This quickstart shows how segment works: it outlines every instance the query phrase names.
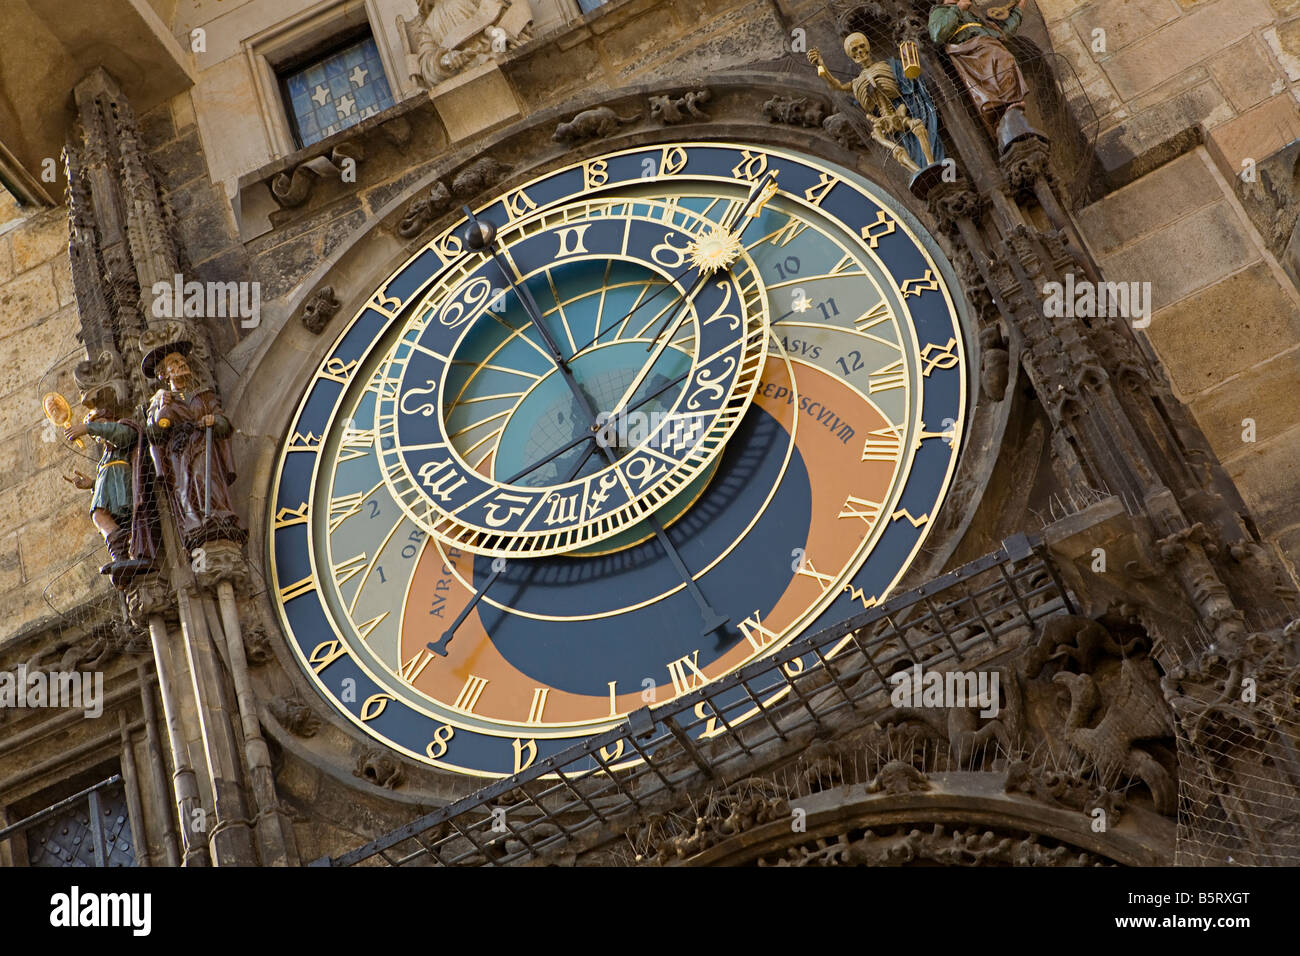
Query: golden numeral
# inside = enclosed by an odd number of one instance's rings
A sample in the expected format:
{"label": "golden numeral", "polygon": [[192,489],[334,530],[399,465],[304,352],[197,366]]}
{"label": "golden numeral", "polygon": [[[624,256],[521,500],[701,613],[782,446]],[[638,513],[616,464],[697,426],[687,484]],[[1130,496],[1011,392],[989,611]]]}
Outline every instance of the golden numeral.
{"label": "golden numeral", "polygon": [[346,363],[338,357],[332,357],[325,365],[320,375],[321,378],[343,384],[348,384],[352,373],[358,364],[358,359]]}
{"label": "golden numeral", "polygon": [[452,706],[472,713],[485,687],[489,683],[488,679],[470,675]]}
{"label": "golden numeral", "polygon": [[526,722],[532,724],[541,723],[543,718],[543,714],[550,688],[535,688],[527,720]]}
{"label": "golden numeral", "polygon": [[426,747],[426,754],[433,759],[439,759],[447,753],[449,741],[454,737],[454,728],[449,725],[442,725],[435,732],[432,739]]}
{"label": "golden numeral", "polygon": [[752,181],[757,180],[767,169],[768,158],[766,153],[755,153],[748,150],[743,150],[741,161],[732,169],[733,177],[746,179]]}
{"label": "golden numeral", "polygon": [[901,358],[874,371],[869,374],[869,394],[875,394],[882,391],[905,388],[907,380],[906,371]]}
{"label": "golden numeral", "polygon": [[352,516],[360,512],[366,495],[363,491],[352,494],[334,498],[329,501],[329,512],[328,527],[331,534],[335,532],[342,523]]}
{"label": "golden numeral", "polygon": [[824,198],[839,180],[826,172],[822,172],[819,177],[819,182],[805,191],[805,198],[819,207]]}
{"label": "golden numeral", "polygon": [[511,221],[518,218],[527,212],[536,209],[538,205],[521,189],[508,195],[503,202]]}
{"label": "golden numeral", "polygon": [[339,587],[363,571],[367,564],[367,555],[363,553],[332,566],[332,571]]}
{"label": "golden numeral", "polygon": [[701,701],[695,705],[694,710],[695,715],[698,719],[706,721],[705,727],[699,739],[708,739],[723,733],[725,729],[718,726],[718,719],[706,701]]}
{"label": "golden numeral", "polygon": [[876,249],[882,239],[896,231],[897,225],[896,221],[889,217],[886,212],[880,210],[876,221],[862,230],[862,237],[868,241],[870,248]]}
{"label": "golden numeral", "polygon": [[869,524],[875,521],[879,516],[883,503],[859,498],[849,495],[843,509],[837,518],[860,518]]}
{"label": "golden numeral", "polygon": [[859,332],[864,332],[876,325],[891,318],[891,311],[888,303],[882,301],[877,306],[854,321],[854,327]]}
{"label": "golden numeral", "polygon": [[688,159],[688,153],[680,146],[664,148],[661,166],[662,175],[674,175],[680,172],[686,166]]}
{"label": "golden numeral", "polygon": [[617,694],[616,691],[617,681],[608,681],[609,693],[609,702],[610,706],[609,715],[611,717],[617,716],[616,703]]}
{"label": "golden numeral", "polygon": [[688,655],[668,663],[666,666],[669,672],[675,696],[680,696],[705,684],[708,679],[698,665],[699,650],[695,650],[692,655]]}
{"label": "golden numeral", "polygon": [[347,653],[345,646],[339,640],[330,640],[317,645],[309,656],[308,661],[313,667],[314,673],[319,674],[333,662]]}
{"label": "golden numeral", "polygon": [[796,574],[812,578],[819,584],[823,593],[827,591],[834,582],[834,575],[818,573],[809,557],[805,554],[805,558]]}
{"label": "golden numeral", "polygon": [[763,626],[760,620],[759,610],[755,610],[752,616],[741,621],[738,625],[742,632],[754,651],[760,651],[777,638],[778,634]]}
{"label": "golden numeral", "polygon": [[370,635],[379,624],[385,620],[389,612],[384,612],[379,615],[363,623],[355,625],[359,635],[363,641],[367,641]]}
{"label": "golden numeral", "polygon": [[366,699],[361,709],[359,716],[363,722],[367,722],[381,715],[385,709],[389,701],[397,699],[392,695],[384,693],[377,693]]}
{"label": "golden numeral", "polygon": [[888,426],[888,427],[868,432],[861,461],[881,461],[892,462],[896,460],[902,448],[902,431],[901,426]]}
{"label": "golden numeral", "polygon": [[423,671],[433,659],[434,655],[426,648],[403,664],[399,671],[400,677],[408,683],[413,684]]}
{"label": "golden numeral", "polygon": [[308,519],[308,504],[304,502],[296,508],[292,509],[284,507],[278,510],[274,518],[273,528],[276,530],[293,525],[305,523]]}
{"label": "golden numeral", "polygon": [[624,750],[624,741],[621,737],[615,744],[607,747],[600,748],[600,755],[602,760],[607,763],[615,761],[621,758]]}
{"label": "golden numeral", "polygon": [[537,755],[537,746],[534,738],[526,741],[516,738],[512,743],[514,754],[514,773],[518,773],[529,768],[536,759]]}
{"label": "golden numeral", "polygon": [[280,593],[281,602],[287,602],[304,594],[314,589],[316,585],[314,579],[309,575],[298,581],[281,588]]}
{"label": "golden numeral", "polygon": [[902,517],[910,522],[914,528],[919,528],[929,520],[928,513],[917,517],[913,517],[907,508],[896,510],[891,516],[892,520],[898,521]]}
{"label": "golden numeral", "polygon": [[584,175],[585,185],[588,189],[606,184],[608,180],[607,162],[603,160],[597,160],[584,163]]}
{"label": "golden numeral", "polygon": [[905,298],[912,296],[920,297],[925,291],[936,291],[940,289],[939,281],[935,278],[932,270],[927,270],[922,278],[908,280],[901,285],[900,290]]}
{"label": "golden numeral", "polygon": [[923,371],[923,376],[928,377],[936,367],[942,370],[950,369],[958,364],[960,358],[952,352],[956,344],[956,338],[950,338],[946,345],[940,346],[934,343],[927,344],[920,355],[925,364]]}

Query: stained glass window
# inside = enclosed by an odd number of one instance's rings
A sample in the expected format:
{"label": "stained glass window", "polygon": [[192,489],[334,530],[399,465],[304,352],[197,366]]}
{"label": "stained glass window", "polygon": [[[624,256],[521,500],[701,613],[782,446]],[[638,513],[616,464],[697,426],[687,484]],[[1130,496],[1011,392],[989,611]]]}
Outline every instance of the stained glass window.
{"label": "stained glass window", "polygon": [[280,75],[295,135],[301,147],[309,146],[394,105],[394,99],[373,37],[366,36],[336,49]]}

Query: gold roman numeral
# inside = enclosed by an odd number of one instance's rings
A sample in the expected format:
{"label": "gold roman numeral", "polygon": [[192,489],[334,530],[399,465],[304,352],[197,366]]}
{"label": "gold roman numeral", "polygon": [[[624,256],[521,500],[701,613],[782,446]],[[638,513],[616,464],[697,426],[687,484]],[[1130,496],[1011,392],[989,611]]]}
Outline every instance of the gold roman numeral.
{"label": "gold roman numeral", "polygon": [[901,358],[874,371],[869,374],[869,393],[874,394],[888,390],[906,388],[906,369]]}
{"label": "gold roman numeral", "polygon": [[282,602],[287,602],[304,594],[312,590],[317,586],[313,576],[309,575],[300,580],[285,586],[280,589],[280,597]]}
{"label": "gold roman numeral", "polygon": [[760,651],[777,639],[779,635],[764,626],[760,620],[759,611],[755,610],[752,615],[739,622],[738,626],[755,652]]}
{"label": "gold roman numeral", "polygon": [[893,462],[897,460],[902,448],[902,426],[886,426],[888,427],[868,432],[861,461],[878,461]]}
{"label": "gold roman numeral", "polygon": [[883,502],[876,502],[849,495],[843,509],[838,515],[839,519],[854,518],[859,518],[868,524],[873,523],[879,516]]}
{"label": "gold roman numeral", "polygon": [[698,665],[699,650],[695,650],[692,654],[670,662],[666,666],[669,672],[675,696],[680,696],[705,684],[708,679]]}
{"label": "gold roman numeral", "polygon": [[363,491],[330,499],[329,505],[329,513],[328,528],[332,535],[344,521],[360,512],[367,493]]}
{"label": "gold roman numeral", "polygon": [[472,713],[485,687],[489,683],[488,679],[470,675],[461,690],[453,705],[456,709],[461,709]]}
{"label": "gold roman numeral", "polygon": [[533,694],[532,702],[529,711],[528,717],[526,722],[532,724],[541,723],[550,688],[535,688]]}
{"label": "gold roman numeral", "polygon": [[399,676],[409,684],[413,684],[423,671],[435,657],[426,647],[402,665],[399,671]]}
{"label": "gold roman numeral", "polygon": [[361,554],[332,566],[332,571],[339,586],[343,585],[365,569],[368,560],[366,553]]}

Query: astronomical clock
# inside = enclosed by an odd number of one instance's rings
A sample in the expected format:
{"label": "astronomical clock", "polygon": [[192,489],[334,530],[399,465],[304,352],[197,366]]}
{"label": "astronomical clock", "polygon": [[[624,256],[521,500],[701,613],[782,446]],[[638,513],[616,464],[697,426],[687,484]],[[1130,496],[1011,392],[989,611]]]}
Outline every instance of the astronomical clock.
{"label": "astronomical clock", "polygon": [[[359,730],[409,758],[462,774],[493,778],[518,772],[624,720],[629,713],[691,692],[788,643],[876,606],[895,588],[925,543],[961,454],[970,401],[969,340],[950,268],[913,218],[858,173],[799,154],[745,143],[682,141],[611,152],[557,169],[470,208],[379,285],[332,345],[295,413],[277,465],[268,514],[271,591],[297,661],[322,697]],[[614,747],[588,768],[617,767],[632,759]],[[792,673],[821,665],[812,653],[787,665]]]}

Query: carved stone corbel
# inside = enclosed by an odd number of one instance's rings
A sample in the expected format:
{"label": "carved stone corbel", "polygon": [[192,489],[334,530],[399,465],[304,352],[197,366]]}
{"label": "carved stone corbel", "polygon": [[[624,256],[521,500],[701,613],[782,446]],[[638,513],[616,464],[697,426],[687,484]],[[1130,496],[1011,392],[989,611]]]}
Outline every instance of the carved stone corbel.
{"label": "carved stone corbel", "polygon": [[309,197],[317,180],[321,178],[342,178],[349,169],[355,174],[356,167],[365,157],[364,148],[357,142],[343,142],[334,147],[328,156],[318,156],[274,177],[269,184],[270,190],[277,203],[284,208],[293,208],[304,204]]}
{"label": "carved stone corbel", "polygon": [[342,305],[335,295],[333,287],[328,284],[318,288],[304,303],[300,317],[305,328],[313,334],[319,335],[337,313]]}

